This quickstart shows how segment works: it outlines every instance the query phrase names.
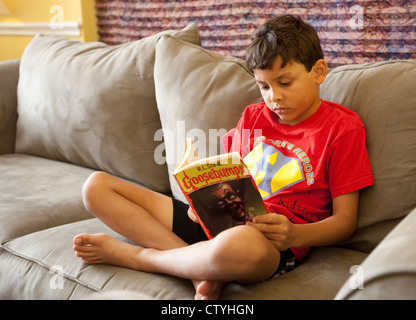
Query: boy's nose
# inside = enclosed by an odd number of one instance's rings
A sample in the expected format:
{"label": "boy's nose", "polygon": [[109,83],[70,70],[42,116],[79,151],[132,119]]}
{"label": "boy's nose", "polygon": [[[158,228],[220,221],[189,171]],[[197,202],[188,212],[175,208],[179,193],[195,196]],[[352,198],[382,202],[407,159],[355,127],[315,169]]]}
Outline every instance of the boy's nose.
{"label": "boy's nose", "polygon": [[271,94],[270,99],[271,101],[276,103],[277,102],[282,100],[282,97],[280,93],[277,89],[273,89],[272,91],[271,89]]}

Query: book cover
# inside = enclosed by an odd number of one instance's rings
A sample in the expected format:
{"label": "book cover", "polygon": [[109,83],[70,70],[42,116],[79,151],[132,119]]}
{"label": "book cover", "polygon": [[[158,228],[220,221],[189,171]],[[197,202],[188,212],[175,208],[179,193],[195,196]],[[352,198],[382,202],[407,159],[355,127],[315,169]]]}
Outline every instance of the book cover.
{"label": "book cover", "polygon": [[233,226],[244,224],[254,216],[267,213],[262,198],[252,177],[248,168],[237,152],[219,155],[202,159],[198,159],[197,151],[194,147],[191,139],[187,139],[184,153],[180,161],[173,174],[177,182],[195,213],[204,231],[209,239],[213,238],[222,231]]}

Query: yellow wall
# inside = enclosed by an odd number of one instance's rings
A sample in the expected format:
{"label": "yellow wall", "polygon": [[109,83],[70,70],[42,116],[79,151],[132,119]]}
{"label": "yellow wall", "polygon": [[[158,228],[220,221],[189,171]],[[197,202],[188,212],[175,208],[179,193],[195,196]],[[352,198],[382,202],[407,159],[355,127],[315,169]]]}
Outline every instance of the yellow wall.
{"label": "yellow wall", "polygon": [[[98,31],[95,13],[95,0],[6,0],[2,0],[4,4],[8,7],[11,12],[12,16],[0,16],[0,23],[37,22],[49,22],[55,13],[50,13],[50,8],[57,5],[63,7],[63,14],[64,22],[79,22],[82,24],[81,29],[81,35],[78,37],[69,37],[75,39],[82,41],[94,41],[98,40]],[[25,48],[33,37],[31,36],[12,36],[0,35],[0,61],[20,58]]]}

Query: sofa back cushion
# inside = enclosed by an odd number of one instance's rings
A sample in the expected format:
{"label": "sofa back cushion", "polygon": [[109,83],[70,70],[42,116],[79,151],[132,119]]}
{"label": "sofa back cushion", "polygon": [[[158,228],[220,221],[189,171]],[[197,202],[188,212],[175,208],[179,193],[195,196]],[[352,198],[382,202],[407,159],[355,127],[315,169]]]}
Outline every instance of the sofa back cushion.
{"label": "sofa back cushion", "polygon": [[[184,201],[186,200],[171,174],[184,150],[185,137],[192,137],[196,143],[200,157],[218,154],[221,150],[221,136],[231,129],[235,127],[246,106],[263,101],[260,92],[252,74],[248,71],[244,60],[232,57],[227,57],[180,40],[167,35],[160,39],[156,47],[156,58],[154,71],[157,103],[164,132],[165,147],[161,144],[156,155],[162,160],[167,162],[170,175],[172,192],[175,197]],[[159,141],[163,135],[159,134]]]}
{"label": "sofa back cushion", "polygon": [[357,112],[361,117],[366,128],[368,151],[375,181],[375,185],[361,191],[357,231],[354,236],[346,242],[350,246],[367,252],[371,251],[400,220],[416,207],[416,160],[416,87],[416,61],[390,61],[361,65],[349,65],[336,68],[329,73],[321,89],[321,98],[341,104]]}
{"label": "sofa back cushion", "polygon": [[163,34],[170,34],[190,42],[200,44],[200,39],[195,25],[190,25],[182,30],[176,31],[168,31],[133,42],[115,46],[111,46],[98,42],[83,43],[62,38],[38,35],[33,39],[24,52],[21,62],[18,89],[18,112],[16,150],[18,152],[64,161],[108,172],[138,182],[158,191],[170,191],[166,165],[159,165],[154,160],[154,151],[158,143],[154,138],[154,134],[161,126],[155,99],[153,72],[156,40]]}

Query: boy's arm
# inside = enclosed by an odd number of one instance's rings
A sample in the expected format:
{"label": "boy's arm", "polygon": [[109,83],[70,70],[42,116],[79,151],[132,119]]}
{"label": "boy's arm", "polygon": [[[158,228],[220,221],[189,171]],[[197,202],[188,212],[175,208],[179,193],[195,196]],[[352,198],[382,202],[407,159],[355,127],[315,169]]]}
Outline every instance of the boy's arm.
{"label": "boy's arm", "polygon": [[285,216],[278,214],[272,214],[254,217],[253,222],[248,224],[256,228],[264,234],[275,246],[280,251],[285,250],[291,247],[307,247],[331,245],[346,239],[351,236],[354,231],[356,226],[359,195],[359,190],[351,193],[345,194],[334,198],[332,202],[333,208],[333,214],[327,218],[318,222],[307,224],[292,224]]}

